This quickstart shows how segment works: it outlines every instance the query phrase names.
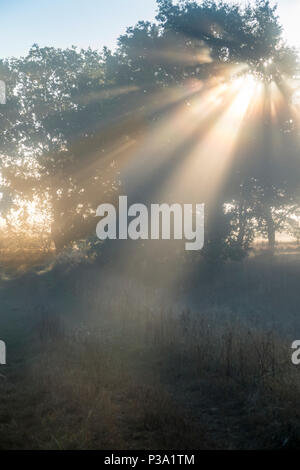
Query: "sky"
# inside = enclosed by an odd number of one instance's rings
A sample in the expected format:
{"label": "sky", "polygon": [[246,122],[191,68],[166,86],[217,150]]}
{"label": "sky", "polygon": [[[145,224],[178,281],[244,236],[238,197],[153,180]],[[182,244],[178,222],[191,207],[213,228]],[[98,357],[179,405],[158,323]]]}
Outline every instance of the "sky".
{"label": "sky", "polygon": [[[90,47],[101,49],[105,45],[111,48],[115,47],[118,36],[124,32],[127,26],[132,26],[139,20],[153,20],[156,12],[156,0],[0,0],[0,16],[1,20],[0,41],[0,58],[25,55],[32,44],[37,43],[41,46],[51,46],[64,48],[74,45],[84,48]],[[286,37],[290,44],[300,48],[300,30],[299,26],[300,8],[300,0],[278,0],[280,17],[285,30]]]}

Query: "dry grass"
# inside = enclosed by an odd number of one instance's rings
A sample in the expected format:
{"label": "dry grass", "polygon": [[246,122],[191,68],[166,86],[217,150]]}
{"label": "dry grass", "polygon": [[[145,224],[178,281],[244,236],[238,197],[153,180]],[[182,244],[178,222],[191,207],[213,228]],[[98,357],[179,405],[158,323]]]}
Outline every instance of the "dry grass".
{"label": "dry grass", "polygon": [[11,285],[6,295],[11,299],[16,291],[22,305],[31,305],[33,298],[42,297],[47,307],[21,311],[26,330],[19,324],[18,329],[26,332],[26,340],[7,372],[7,380],[0,381],[0,448],[55,449],[178,449],[300,449],[300,414],[297,409],[300,390],[300,369],[291,364],[291,339],[297,339],[298,279],[300,263],[267,262],[262,259],[254,259],[246,266],[227,266],[219,277],[206,283],[202,279],[196,293],[200,301],[198,311],[173,311],[149,302],[139,284],[133,283],[131,296],[124,291],[124,282],[107,278],[107,283],[100,279],[97,266],[81,267],[76,275],[58,271],[36,278],[23,278]]}
{"label": "dry grass", "polygon": [[58,318],[50,315],[42,317],[35,327],[35,353],[22,376],[17,376],[13,391],[8,389],[8,384],[3,385],[9,403],[15,400],[15,407],[10,413],[1,409],[0,437],[5,434],[4,447],[52,449],[154,449],[268,448],[298,447],[300,435],[300,418],[296,413],[300,388],[300,373],[290,363],[290,352],[286,344],[271,332],[261,332],[214,312],[208,312],[196,315],[188,312],[178,315],[169,313],[141,312],[123,309],[111,316],[111,331],[103,335],[94,327],[89,331],[81,329],[68,334]]}

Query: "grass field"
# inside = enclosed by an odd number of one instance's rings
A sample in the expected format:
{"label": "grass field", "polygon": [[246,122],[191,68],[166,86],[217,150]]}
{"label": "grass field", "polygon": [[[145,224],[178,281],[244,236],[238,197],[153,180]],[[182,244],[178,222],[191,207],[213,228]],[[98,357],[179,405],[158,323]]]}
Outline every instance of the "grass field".
{"label": "grass field", "polygon": [[188,287],[185,283],[176,297],[168,282],[146,284],[140,279],[115,279],[103,274],[97,264],[81,265],[66,271],[61,265],[43,274],[29,273],[1,283],[1,314],[0,337],[7,342],[7,366],[1,366],[0,389],[0,448],[5,449],[236,449],[292,449],[300,447],[300,420],[298,404],[300,389],[300,369],[291,364],[291,342],[300,336],[298,279],[300,270],[300,260],[281,255],[273,259],[257,256],[241,264],[226,265],[210,280],[201,279]]}

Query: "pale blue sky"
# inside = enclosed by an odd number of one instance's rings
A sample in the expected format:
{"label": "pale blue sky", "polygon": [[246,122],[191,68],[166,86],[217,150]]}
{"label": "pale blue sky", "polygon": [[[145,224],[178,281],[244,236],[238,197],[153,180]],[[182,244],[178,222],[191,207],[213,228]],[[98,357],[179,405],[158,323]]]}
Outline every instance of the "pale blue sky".
{"label": "pale blue sky", "polygon": [[[93,48],[101,48],[105,45],[115,47],[117,37],[125,31],[127,26],[133,25],[139,20],[153,20],[155,16],[156,6],[155,0],[0,0],[0,57],[24,55],[33,43],[37,43],[41,46],[67,47],[73,45],[85,48],[89,46]],[[279,12],[289,41],[300,48],[300,30],[299,26],[300,10],[300,0],[279,0]]]}

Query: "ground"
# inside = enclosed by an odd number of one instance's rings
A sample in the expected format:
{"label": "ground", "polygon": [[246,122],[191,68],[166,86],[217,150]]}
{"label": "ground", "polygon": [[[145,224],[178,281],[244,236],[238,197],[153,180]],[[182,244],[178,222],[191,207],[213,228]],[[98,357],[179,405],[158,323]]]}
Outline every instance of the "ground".
{"label": "ground", "polygon": [[300,446],[300,414],[297,409],[300,389],[300,368],[291,364],[291,342],[299,336],[298,309],[298,285],[300,262],[295,258],[291,261],[280,257],[272,261],[258,257],[240,264],[227,265],[214,277],[181,289],[181,298],[172,296],[170,285],[145,284],[143,279],[115,278],[95,264],[79,265],[70,270],[60,265],[42,273],[32,272],[1,282],[1,307],[0,338],[7,342],[7,366],[1,366],[0,389],[0,449],[161,449],[294,449]]}

